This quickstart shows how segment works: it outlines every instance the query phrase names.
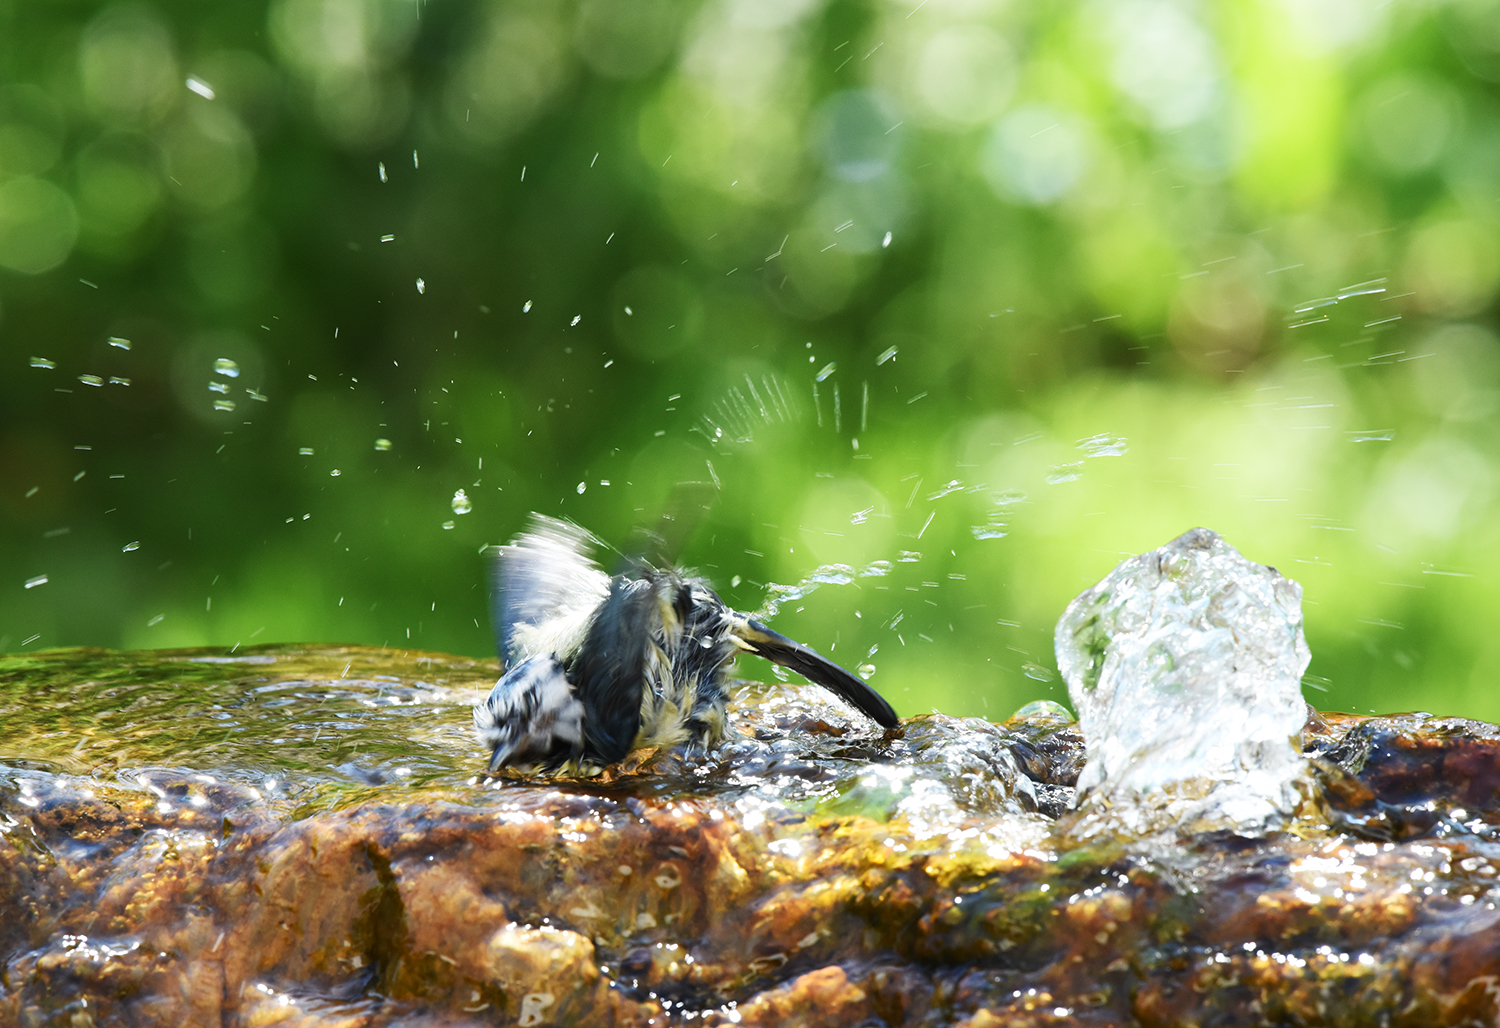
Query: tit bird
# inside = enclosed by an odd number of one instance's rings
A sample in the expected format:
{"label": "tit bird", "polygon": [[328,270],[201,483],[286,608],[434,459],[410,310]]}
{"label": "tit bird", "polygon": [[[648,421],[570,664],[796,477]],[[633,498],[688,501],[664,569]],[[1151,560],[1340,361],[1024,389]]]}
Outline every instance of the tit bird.
{"label": "tit bird", "polygon": [[726,670],[740,651],[758,654],[824,687],[888,729],[899,723],[890,705],[859,678],[802,645],[727,607],[704,580],[637,562],[630,572],[610,578],[591,558],[598,540],[572,523],[534,513],[527,531],[499,550],[491,568],[495,628],[507,671],[473,712],[476,732],[491,752],[490,773],[508,766],[524,771],[567,772],[593,776],[639,747],[687,745],[707,750],[724,738],[726,723]]}

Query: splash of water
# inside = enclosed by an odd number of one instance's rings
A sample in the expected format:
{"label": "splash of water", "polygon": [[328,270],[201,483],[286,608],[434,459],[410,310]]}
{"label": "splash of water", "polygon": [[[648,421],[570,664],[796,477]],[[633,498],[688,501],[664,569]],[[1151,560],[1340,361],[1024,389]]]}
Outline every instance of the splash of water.
{"label": "splash of water", "polygon": [[1311,658],[1303,635],[1300,586],[1267,567],[1248,561],[1214,532],[1196,528],[1157,550],[1129,559],[1071,603],[1058,623],[1055,639],[1058,666],[1067,681],[1087,746],[1087,763],[1077,784],[1082,809],[1126,823],[1134,830],[1227,828],[1248,833],[1273,825],[1295,808],[1306,772],[1300,734],[1308,712],[1298,684]]}

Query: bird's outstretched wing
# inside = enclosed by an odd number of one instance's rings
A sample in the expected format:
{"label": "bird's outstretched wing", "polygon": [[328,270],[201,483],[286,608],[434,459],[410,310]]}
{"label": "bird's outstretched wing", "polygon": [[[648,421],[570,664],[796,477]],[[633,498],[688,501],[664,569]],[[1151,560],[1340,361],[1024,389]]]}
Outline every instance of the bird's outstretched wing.
{"label": "bird's outstretched wing", "polygon": [[591,616],[609,594],[610,579],[591,558],[598,541],[592,534],[570,522],[533,513],[528,528],[508,545],[495,548],[491,571],[492,618],[497,641],[508,666],[534,655],[553,653],[566,654],[575,650],[586,634]]}
{"label": "bird's outstretched wing", "polygon": [[747,650],[802,675],[810,681],[827,689],[886,728],[898,727],[899,720],[890,705],[863,681],[804,645],[774,631],[757,621],[736,614],[731,623],[731,632]]}

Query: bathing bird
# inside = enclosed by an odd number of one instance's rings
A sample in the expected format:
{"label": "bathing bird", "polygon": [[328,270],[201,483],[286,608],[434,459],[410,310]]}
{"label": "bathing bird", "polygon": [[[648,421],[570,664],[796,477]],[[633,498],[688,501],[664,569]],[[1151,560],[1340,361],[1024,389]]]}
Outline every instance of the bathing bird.
{"label": "bathing bird", "polygon": [[702,578],[634,559],[626,572],[610,577],[592,559],[599,540],[572,522],[534,514],[526,531],[495,552],[491,567],[493,618],[506,672],[472,712],[476,731],[491,754],[489,768],[593,776],[638,748],[686,746],[707,752],[724,737],[726,726],[726,670],[741,651],[762,656],[824,687],[887,729],[899,723],[890,705],[863,681],[805,646],[728,607]]}

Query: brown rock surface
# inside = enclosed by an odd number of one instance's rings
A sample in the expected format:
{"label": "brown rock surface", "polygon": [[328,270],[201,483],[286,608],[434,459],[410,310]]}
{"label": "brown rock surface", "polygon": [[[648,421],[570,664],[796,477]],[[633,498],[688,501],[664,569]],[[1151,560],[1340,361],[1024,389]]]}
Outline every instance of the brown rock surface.
{"label": "brown rock surface", "polygon": [[1073,724],[1046,715],[997,724],[931,715],[882,736],[813,690],[745,689],[731,713],[740,736],[706,761],[643,753],[593,782],[478,779],[483,757],[469,735],[468,705],[498,672],[492,662],[351,648],[263,649],[246,654],[61,652],[0,661],[0,1024],[31,1025],[715,1025],[1461,1025],[1499,1020],[1500,729],[1454,718],[1315,716],[1306,733],[1320,791],[1285,830],[1264,838],[1070,839],[1063,813],[1082,755]]}

